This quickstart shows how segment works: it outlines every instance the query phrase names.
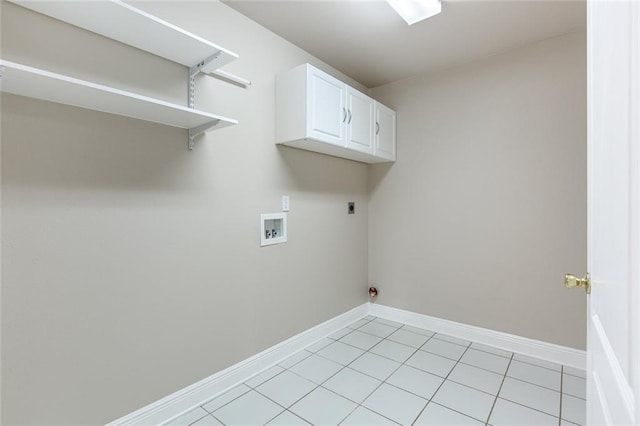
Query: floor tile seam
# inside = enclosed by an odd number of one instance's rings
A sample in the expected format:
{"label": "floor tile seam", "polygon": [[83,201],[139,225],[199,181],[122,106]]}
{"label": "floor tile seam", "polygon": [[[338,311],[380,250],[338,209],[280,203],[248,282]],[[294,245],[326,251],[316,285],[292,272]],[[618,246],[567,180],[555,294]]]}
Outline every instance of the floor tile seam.
{"label": "floor tile seam", "polygon": [[[286,410],[284,411],[278,415],[278,416],[286,412],[289,413],[294,416],[298,418],[307,423],[312,424],[308,422],[303,418],[297,414],[292,411],[288,409],[284,409]],[[271,421],[274,419],[270,420]]]}
{"label": "floor tile seam", "polygon": [[[377,355],[393,361],[398,362],[402,364],[412,356],[413,356],[418,349],[412,347],[407,345],[402,345],[406,347],[414,350],[408,358],[407,358],[403,361],[399,361],[395,359],[388,357],[388,356],[373,352],[370,351],[383,342],[388,339],[383,339],[375,345],[370,348],[369,350],[365,351],[365,353],[368,352],[374,355]],[[400,344],[401,343],[391,341],[391,342]]]}
{"label": "floor tile seam", "polygon": [[[537,408],[526,405],[520,402],[515,401],[504,397],[499,395],[497,399],[501,399],[503,400],[522,407],[535,411],[539,413],[545,414],[551,417],[553,417],[560,420],[562,418],[561,417],[542,410]],[[561,420],[565,420],[567,419],[563,419]]]}
{"label": "floor tile seam", "polygon": [[[464,345],[460,343],[454,342],[444,339],[439,338],[438,336],[439,334],[441,335],[448,336],[448,335],[441,333],[438,333],[434,334],[433,338],[438,340],[441,341],[457,345],[457,346],[468,347],[474,342],[470,341],[466,341],[469,342],[465,345]],[[449,336],[454,338],[456,338],[453,336]],[[463,340],[464,342],[464,338],[459,340]]]}
{"label": "floor tile seam", "polygon": [[[363,356],[368,353],[368,351],[364,351],[359,355],[347,364],[342,366],[344,367],[342,368],[348,368],[351,370],[375,379],[379,381],[382,381],[378,378],[370,375],[366,373],[360,371],[354,368],[350,367],[352,364]],[[343,364],[336,362],[338,361],[334,361],[335,362],[341,365]],[[330,359],[325,357],[325,358],[331,360],[332,362],[333,360]],[[318,354],[318,356],[323,356],[320,354]],[[356,348],[358,349],[362,351],[362,349]]]}
{"label": "floor tile seam", "polygon": [[[332,335],[338,332],[343,330],[347,330],[348,331],[345,335],[351,334],[352,332],[358,330],[356,329],[351,328],[348,326],[346,326],[330,334],[331,335]],[[339,339],[335,339],[333,340],[337,340]],[[344,337],[343,335],[342,337]]]}
{"label": "floor tile seam", "polygon": [[[510,354],[508,356],[487,351],[487,350],[481,348],[475,347],[472,345],[475,343],[481,344],[482,343],[472,341],[471,344],[471,349],[473,349],[477,351],[480,351],[484,353],[501,357],[506,359],[510,359],[514,354],[515,353],[507,351],[499,348],[494,349],[501,350]],[[489,345],[484,345],[487,346],[491,346]]]}
{"label": "floor tile seam", "polygon": [[[289,371],[290,373],[298,375],[296,373],[287,368],[281,367],[284,368],[284,369],[275,375],[259,384],[254,387],[253,387],[249,385],[245,382],[243,382],[243,384],[251,389],[255,390],[259,387],[263,385],[281,375],[285,372]],[[311,383],[315,383],[305,378],[304,379],[311,382]],[[291,367],[292,369],[293,367],[298,364],[296,364]]]}
{"label": "floor tile seam", "polygon": [[562,395],[572,397],[578,399],[579,399],[586,402],[586,397],[584,398],[580,396],[577,396],[566,392],[562,392],[561,391]]}
{"label": "floor tile seam", "polygon": [[[324,337],[305,347],[301,350],[304,350],[308,352],[315,353],[321,350],[330,345],[337,340],[333,339],[331,339],[327,337]],[[328,339],[331,341],[325,345],[319,349],[318,349],[314,351],[309,349],[310,347],[315,345],[319,343],[324,339]]]}
{"label": "floor tile seam", "polygon": [[562,416],[562,412],[563,412],[562,408],[563,404],[563,389],[564,373],[563,375],[564,366],[561,365],[560,378],[560,392],[559,411],[559,415],[558,426],[561,426]]}
{"label": "floor tile seam", "polygon": [[459,362],[462,356],[462,355],[456,359],[457,358],[452,358],[448,356],[437,353],[426,349],[420,348],[419,350],[423,352],[425,352],[445,358],[454,361]]}
{"label": "floor tile seam", "polygon": [[[366,352],[369,351],[370,347],[369,349],[365,349],[354,345],[343,341],[342,340],[338,340],[336,341],[341,343],[355,348]],[[375,344],[372,347],[378,344],[379,342]],[[377,335],[376,337],[378,337]],[[384,340],[383,338],[382,340]]]}
{"label": "floor tile seam", "polygon": [[482,424],[486,424],[486,422],[484,422],[474,417],[459,411],[453,408],[431,400],[428,404],[434,404],[447,409],[456,413],[464,416],[478,422]]}
{"label": "floor tile seam", "polygon": [[[377,391],[383,384],[387,384],[387,385],[411,394],[420,398],[425,401],[425,405],[419,412],[416,417],[411,422],[412,425],[429,403],[431,400],[414,394],[404,389],[398,388],[398,387],[386,382],[385,380],[373,391],[367,396],[360,405],[365,408],[394,422],[395,423],[402,424],[397,421],[392,419],[377,411],[373,408],[363,405],[371,395]],[[395,373],[394,371],[389,377]]]}
{"label": "floor tile seam", "polygon": [[[301,362],[310,356],[314,354],[313,352],[310,352],[305,349],[307,348],[304,348],[294,353],[277,364],[276,365],[281,367],[285,369],[286,370],[293,367]],[[285,361],[289,358],[290,358],[299,353],[303,351],[309,353],[305,358],[299,360],[290,366],[286,368],[284,365],[280,364]]]}
{"label": "floor tile seam", "polygon": [[535,386],[542,389],[552,391],[560,395],[561,395],[561,391],[550,388],[534,383],[521,379],[514,377],[506,375],[505,376],[511,379],[516,380],[520,382]]}
{"label": "floor tile seam", "polygon": [[[435,403],[433,400],[448,378],[451,374],[452,372],[460,361],[457,361],[452,367],[444,378],[444,379],[436,389],[432,395],[429,401],[414,420],[411,425],[413,425],[422,414],[426,408],[431,402]],[[468,346],[463,353],[462,357],[469,350]],[[448,407],[444,407],[449,409],[451,409]],[[437,376],[440,377],[442,376]],[[440,405],[442,404],[437,404]]]}
{"label": "floor tile seam", "polygon": [[[515,359],[513,360],[522,363],[524,363],[531,366],[537,367],[556,372],[560,372],[562,369],[562,364],[558,364],[556,365],[560,366],[560,370],[555,369],[543,366],[544,365],[535,364],[531,362],[524,360],[519,359]],[[528,356],[529,355],[519,354],[518,355]],[[547,360],[539,359],[542,361],[546,361]],[[535,357],[530,357],[533,358]]]}
{"label": "floor tile seam", "polygon": [[[425,345],[426,343],[426,341],[423,345],[417,348],[416,348],[406,345],[404,346],[407,346],[413,349],[413,351],[409,356],[404,362],[401,362],[401,365],[398,369],[404,365],[406,365],[409,367],[416,368],[406,364],[407,361],[412,358],[415,354],[419,352],[421,347]],[[418,368],[418,370],[425,371],[423,370]],[[390,376],[391,378],[391,375],[387,377],[387,380]],[[397,369],[393,372],[397,371]],[[428,338],[427,341],[429,340]]]}
{"label": "floor tile seam", "polygon": [[425,400],[429,402],[435,394],[435,391],[431,398],[427,398],[412,391],[401,387],[397,385],[390,383],[385,380],[383,383],[387,384],[387,385],[398,389],[411,394],[415,396]]}
{"label": "floor tile seam", "polygon": [[[206,414],[205,414],[194,421],[187,424],[190,426],[198,422],[208,416],[212,416],[213,415],[203,408]],[[184,416],[186,416],[190,412],[195,410],[192,410],[188,412],[183,414],[174,420],[177,420]],[[169,426],[171,426],[171,423],[170,423],[166,425]],[[202,408],[201,406],[198,407]]]}
{"label": "floor tile seam", "polygon": [[[405,363],[399,363],[399,365],[383,380],[376,378],[375,379],[380,381],[380,384],[367,395],[359,405],[361,405],[365,408],[373,412],[386,418],[388,417],[371,408],[365,406],[362,404],[368,400],[384,383],[390,386],[394,386],[389,383],[387,383],[387,379],[397,372]],[[399,423],[394,420],[390,419],[396,423]],[[368,374],[360,372],[364,374],[368,376]],[[427,403],[428,405],[428,400]],[[424,411],[424,406],[423,409]]]}
{"label": "floor tile seam", "polygon": [[484,393],[495,397],[495,396],[499,395],[497,393],[495,394],[492,393],[482,389],[480,389],[471,385],[463,383],[459,381],[452,379],[447,379],[451,382],[470,388]]}
{"label": "floor tile seam", "polygon": [[[561,374],[568,376],[573,379],[576,379],[581,380],[586,382],[586,378],[584,378],[577,376],[569,374],[569,373],[564,372]],[[564,366],[563,367],[564,369]]]}
{"label": "floor tile seam", "polygon": [[359,408],[362,408],[369,411],[373,412],[373,413],[382,417],[388,420],[397,425],[401,425],[402,424],[394,420],[377,412],[376,412],[369,408],[361,404],[357,404],[359,405],[346,417],[339,423],[339,425],[343,425],[344,421]]}
{"label": "floor tile seam", "polygon": [[385,341],[386,341],[404,346],[405,347],[413,349],[419,349],[415,347],[402,342],[395,341],[388,338],[392,336],[391,335],[389,337],[385,338],[382,339],[379,343],[374,346],[376,346]]}
{"label": "floor tile seam", "polygon": [[[355,404],[355,407],[344,417],[337,423],[340,424],[346,420],[358,407],[362,406],[362,404],[355,401],[330,389],[320,385],[318,387],[323,389],[336,395],[341,398],[345,399]],[[366,401],[384,382],[381,382],[378,386],[365,397],[362,402]],[[374,412],[379,415],[382,415],[376,412],[369,408],[364,406],[362,407]],[[398,423],[395,420],[394,423]],[[327,382],[325,381],[323,384]],[[343,367],[346,368],[348,367]],[[385,417],[387,416],[382,416]]]}
{"label": "floor tile seam", "polygon": [[285,410],[281,411],[271,418],[267,420],[267,421],[262,424],[265,425],[266,425],[272,421],[283,413],[287,411],[287,409],[283,409]]}
{"label": "floor tile seam", "polygon": [[317,385],[319,387],[323,385],[325,383],[343,370],[347,367],[334,361],[331,362],[333,362],[340,366],[340,369],[334,373],[326,379],[320,383],[316,383],[316,382],[294,371],[290,370],[291,373],[298,376],[299,377],[312,383]]}
{"label": "floor tile seam", "polygon": [[228,401],[224,404],[212,411],[207,410],[204,406],[218,398],[223,396],[225,394],[231,390],[236,388],[237,386],[231,388],[215,397],[200,405],[199,407],[206,411],[208,413],[214,416],[214,412],[217,411],[227,405],[241,397],[247,394],[252,390],[256,390],[255,389],[249,386],[244,383],[243,383],[239,385],[238,386],[243,385],[244,385],[249,388],[248,390],[237,396],[231,400]]}
{"label": "floor tile seam", "polygon": [[[377,378],[373,378],[375,379],[380,382],[372,391],[368,393],[360,403],[357,402],[332,390],[321,385],[322,388],[331,392],[343,398],[356,404],[356,407],[347,414],[338,424],[342,423],[359,407],[366,409],[391,421],[397,424],[401,424],[394,420],[370,408],[363,405],[364,402],[383,385],[385,381],[381,381]],[[373,377],[355,370],[351,369],[351,370],[364,374],[369,377]]]}
{"label": "floor tile seam", "polygon": [[503,375],[501,383],[490,410],[486,420],[485,419],[485,424],[488,424],[491,417],[496,404],[503,386],[507,376],[506,375],[507,371],[508,371],[512,361],[513,361],[514,354],[512,354],[504,374]]}
{"label": "floor tile seam", "polygon": [[[375,317],[377,318],[371,321],[374,322],[385,325],[397,328],[401,328],[404,324],[399,322],[393,321],[378,317]],[[399,326],[394,325],[396,324],[399,324]]]}
{"label": "floor tile seam", "polygon": [[[408,332],[422,336],[427,337],[433,337],[436,333],[437,332],[427,329],[423,329],[419,327],[412,326],[408,324],[403,324],[398,330],[402,329],[407,332]],[[405,326],[408,326],[418,328],[426,331],[433,334],[431,336],[427,336],[423,334],[415,332],[405,328]]]}
{"label": "floor tile seam", "polygon": [[346,364],[342,364],[342,363],[332,359],[324,355],[319,353],[317,354],[316,355],[330,361],[332,361],[341,365],[344,367],[345,367],[349,366],[352,362],[361,357],[365,352],[364,353],[359,355],[353,360]]}
{"label": "floor tile seam", "polygon": [[358,331],[359,331],[366,334],[380,338],[385,339],[397,331],[399,329],[397,329],[390,333],[384,336],[380,336],[363,330],[358,329]]}
{"label": "floor tile seam", "polygon": [[[365,348],[357,346],[353,344],[349,343],[345,341],[339,340],[338,341],[342,343],[359,349],[364,351],[368,351],[377,345],[382,341],[386,339],[381,339],[381,340],[377,342],[368,348]],[[363,334],[365,334],[364,332]]]}
{"label": "floor tile seam", "polygon": [[284,406],[284,405],[274,400],[270,397],[259,390],[257,389],[253,389],[253,390],[277,405],[281,407],[285,410],[287,410],[292,407],[301,400],[307,396],[319,387],[321,386],[319,385],[314,384],[316,383],[310,381],[307,379],[305,379],[314,385],[314,387],[310,390],[297,399],[288,406]]}
{"label": "floor tile seam", "polygon": [[469,363],[469,362],[462,361],[462,356],[461,359],[459,362],[460,363],[469,366],[477,368],[500,375],[505,376],[506,376],[506,369],[504,373],[497,372],[481,366]]}
{"label": "floor tile seam", "polygon": [[[425,344],[423,343],[419,345],[418,346],[418,347],[406,344],[407,343],[400,342],[392,339],[393,334],[384,339],[382,340],[387,340],[391,342],[402,344],[406,346],[408,346],[412,348],[417,349],[423,345]],[[423,336],[421,337],[425,337],[427,336]],[[429,337],[427,340],[428,341]]]}
{"label": "floor tile seam", "polygon": [[[581,376],[576,375],[566,371],[562,373],[565,374],[566,374],[576,378],[579,378],[586,381],[586,378]],[[563,364],[562,366],[563,370],[565,366]]]}
{"label": "floor tile seam", "polygon": [[561,392],[560,390],[556,389],[537,383],[517,377],[509,375],[509,373],[507,370],[506,376],[512,379],[514,379],[540,387],[558,392],[562,393]]}
{"label": "floor tile seam", "polygon": [[222,420],[217,417],[213,414],[211,413],[210,415],[224,426],[226,426],[226,423],[222,422]]}
{"label": "floor tile seam", "polygon": [[[341,394],[336,391],[324,386],[324,382],[323,385],[318,386],[322,388],[343,398],[358,405],[358,406],[362,404],[361,402],[358,402],[346,396]],[[361,401],[363,402],[374,392],[378,389],[383,382],[382,382],[376,386],[373,391],[372,391]]]}
{"label": "floor tile seam", "polygon": [[[253,375],[252,377],[241,383],[241,385],[244,385],[250,388],[250,389],[254,389],[281,374],[285,371],[289,370],[288,369],[277,364],[276,364],[262,370],[257,374]],[[251,386],[251,385],[247,383],[252,380],[261,374],[265,372],[274,367],[278,367],[283,369],[274,375],[267,379],[254,386]],[[234,386],[234,387],[229,389],[229,390],[233,389],[238,386]],[[222,396],[225,392],[221,394],[219,395]]]}
{"label": "floor tile seam", "polygon": [[[564,391],[564,375],[566,374],[575,378],[579,378],[581,377],[573,376],[569,373],[565,373],[564,370],[565,366],[561,366],[562,370],[561,381],[561,391],[560,391],[562,395],[566,395],[574,397],[585,401],[586,403],[586,394],[584,398]],[[585,387],[586,385],[586,379],[581,379],[585,381]],[[562,405],[562,398],[561,400],[561,407]]]}
{"label": "floor tile seam", "polygon": [[[373,321],[374,320],[366,320],[364,316],[363,318],[360,319],[355,321],[352,323],[346,326],[345,328],[349,328],[353,330],[356,330]],[[355,328],[351,327],[356,323],[360,321],[366,321],[366,324],[363,324]]]}
{"label": "floor tile seam", "polygon": [[465,387],[471,389],[481,392],[485,394],[493,397],[497,397],[498,394],[494,394],[481,389],[476,388],[470,385],[463,383],[457,381],[449,378],[446,378],[448,379],[444,379],[449,381]]}

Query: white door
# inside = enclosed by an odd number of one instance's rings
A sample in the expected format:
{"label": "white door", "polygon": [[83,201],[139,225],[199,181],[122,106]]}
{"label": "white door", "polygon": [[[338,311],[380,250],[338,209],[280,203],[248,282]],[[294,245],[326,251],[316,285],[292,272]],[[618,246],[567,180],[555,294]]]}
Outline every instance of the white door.
{"label": "white door", "polygon": [[375,132],[374,155],[390,160],[395,161],[396,157],[395,151],[396,143],[395,139],[396,133],[396,112],[383,105],[376,102],[375,107]]}
{"label": "white door", "polygon": [[640,4],[635,1],[588,1],[588,10],[588,192],[588,267],[591,275],[592,291],[588,299],[587,350],[587,423],[593,425],[639,425],[640,383],[640,144]]}
{"label": "white door", "polygon": [[345,103],[345,95],[346,85],[338,80],[320,71],[310,67],[307,82],[309,90],[307,102],[309,103],[307,122],[309,127],[307,133],[312,138],[328,143],[341,146],[345,146],[346,137],[345,132],[347,116],[347,111]]}
{"label": "white door", "polygon": [[373,99],[352,88],[347,88],[347,148],[370,154],[373,154],[374,125],[373,127],[374,111],[374,103]]}

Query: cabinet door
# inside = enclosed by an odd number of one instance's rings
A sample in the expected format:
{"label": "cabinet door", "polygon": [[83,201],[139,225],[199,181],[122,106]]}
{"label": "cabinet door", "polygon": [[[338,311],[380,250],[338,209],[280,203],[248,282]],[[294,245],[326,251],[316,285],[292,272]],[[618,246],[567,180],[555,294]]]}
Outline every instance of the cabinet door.
{"label": "cabinet door", "polygon": [[376,102],[375,105],[375,126],[374,130],[375,134],[374,155],[383,158],[393,161],[396,159],[396,112],[383,105]]}
{"label": "cabinet door", "polygon": [[346,137],[345,132],[347,113],[345,105],[345,99],[346,85],[338,80],[316,69],[309,67],[307,79],[308,88],[307,129],[307,133],[309,137],[323,142],[341,146],[345,146]]}
{"label": "cabinet door", "polygon": [[370,154],[373,154],[373,136],[374,128],[373,124],[374,112],[374,100],[354,89],[347,88],[347,136],[346,147],[352,149]]}

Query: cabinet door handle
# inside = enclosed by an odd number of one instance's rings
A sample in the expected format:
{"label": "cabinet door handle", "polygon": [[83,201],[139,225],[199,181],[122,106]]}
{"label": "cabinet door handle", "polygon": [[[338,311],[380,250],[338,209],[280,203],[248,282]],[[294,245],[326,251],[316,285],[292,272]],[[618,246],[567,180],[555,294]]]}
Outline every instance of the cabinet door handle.
{"label": "cabinet door handle", "polygon": [[376,122],[376,130],[375,134],[377,135],[379,134],[380,126],[378,122]]}
{"label": "cabinet door handle", "polygon": [[342,122],[346,122],[345,121],[347,117],[347,111],[344,107],[343,109],[343,118]]}
{"label": "cabinet door handle", "polygon": [[348,120],[348,124],[350,124],[352,119],[351,111],[349,110],[348,109],[348,113],[349,117]]}

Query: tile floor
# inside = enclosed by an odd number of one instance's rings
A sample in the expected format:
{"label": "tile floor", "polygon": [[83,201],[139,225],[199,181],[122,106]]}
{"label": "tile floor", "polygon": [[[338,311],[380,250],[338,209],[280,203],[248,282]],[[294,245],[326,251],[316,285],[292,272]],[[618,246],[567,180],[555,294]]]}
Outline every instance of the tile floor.
{"label": "tile floor", "polygon": [[171,426],[186,425],[360,425],[537,425],[571,426],[585,424],[585,375],[584,371],[512,353],[406,325],[368,316],[301,351],[170,423]]}

